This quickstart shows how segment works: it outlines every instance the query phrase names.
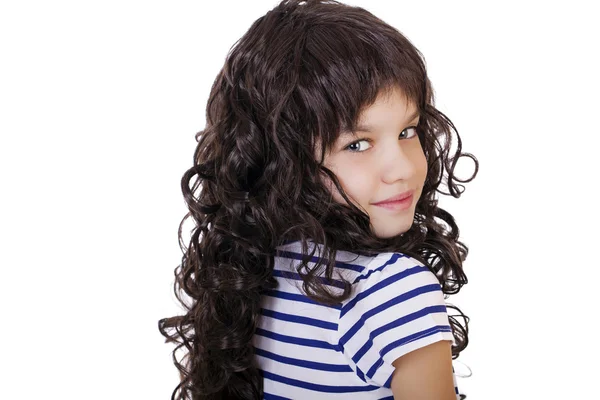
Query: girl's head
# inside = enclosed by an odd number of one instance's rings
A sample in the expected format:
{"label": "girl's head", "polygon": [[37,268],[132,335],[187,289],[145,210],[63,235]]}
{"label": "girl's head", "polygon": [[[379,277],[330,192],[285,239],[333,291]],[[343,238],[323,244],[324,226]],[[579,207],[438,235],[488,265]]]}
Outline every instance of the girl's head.
{"label": "girl's head", "polygon": [[[273,239],[309,237],[341,247],[378,248],[399,242],[408,230],[420,231],[413,223],[415,218],[423,220],[433,200],[446,159],[439,156],[437,137],[450,134],[450,123],[433,105],[433,94],[422,57],[417,49],[397,30],[361,8],[348,6],[332,1],[284,1],[257,20],[231,50],[212,88],[207,111],[207,128],[200,133],[198,164],[212,164],[216,177],[215,195],[220,192],[223,205],[233,210],[245,201],[266,210],[269,226],[260,235]],[[392,210],[372,204],[407,191],[415,191],[410,207],[404,210]],[[360,129],[369,124],[374,129]]]}
{"label": "girl's head", "polygon": [[[173,354],[184,346],[188,352],[183,362],[175,362],[181,372],[181,397],[192,391],[199,398],[262,398],[261,380],[253,361],[252,338],[260,312],[260,294],[278,285],[271,273],[277,246],[289,240],[300,240],[306,253],[309,240],[322,244],[321,259],[312,265],[309,254],[298,266],[305,293],[312,299],[331,305],[349,297],[353,286],[347,281],[342,293],[331,293],[318,275],[325,265],[325,277],[332,278],[338,249],[367,255],[385,251],[403,252],[427,265],[438,277],[445,293],[456,293],[467,281],[461,266],[468,250],[458,239],[458,229],[451,214],[438,207],[435,194],[446,170],[450,195],[460,197],[453,171],[458,157],[470,154],[461,154],[461,141],[454,156],[449,155],[453,123],[434,107],[433,93],[420,52],[397,30],[360,7],[351,7],[332,0],[283,1],[255,22],[230,51],[212,87],[207,106],[205,129],[200,132],[193,165],[182,178],[182,188],[190,213],[197,225],[176,274],[176,295],[185,306],[188,314],[160,320],[159,329],[167,339],[180,343]],[[414,191],[409,209],[391,210],[372,204],[407,191]],[[456,343],[454,356],[467,346],[467,331],[450,315]],[[181,300],[177,287],[194,301]],[[196,176],[192,189],[188,184]]]}
{"label": "girl's head", "polygon": [[[419,108],[407,100],[400,86],[396,86],[389,92],[381,93],[374,104],[362,111],[356,131],[344,130],[338,137],[326,156],[324,164],[335,174],[344,190],[369,216],[374,236],[390,238],[408,231],[412,225],[417,202],[420,197],[427,174],[427,161],[420,140],[418,130],[419,122]],[[390,208],[374,204],[406,192],[413,192],[406,206]],[[341,203],[346,203],[335,188],[330,186],[335,200]]]}

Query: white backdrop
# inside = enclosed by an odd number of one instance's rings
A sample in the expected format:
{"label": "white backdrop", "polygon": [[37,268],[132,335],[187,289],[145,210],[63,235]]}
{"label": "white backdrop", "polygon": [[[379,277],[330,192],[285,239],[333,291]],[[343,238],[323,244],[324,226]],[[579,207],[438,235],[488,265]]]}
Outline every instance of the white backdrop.
{"label": "white backdrop", "polygon": [[[181,175],[191,166],[196,132],[203,128],[208,91],[232,44],[278,1],[102,1],[2,1],[0,8],[0,204],[1,399],[169,399],[178,377],[171,359],[172,345],[166,345],[156,326],[159,319],[181,312],[172,295],[173,270],[182,259],[177,240],[177,226],[186,211],[180,189]],[[441,198],[440,204],[455,216],[470,252],[464,267],[470,281],[459,294],[448,299],[471,317],[469,346],[458,359],[472,369],[473,375],[457,382],[469,399],[586,399],[597,396],[598,349],[595,328],[599,283],[597,193],[598,129],[598,25],[590,2],[360,1],[345,2],[365,8],[402,31],[425,56],[439,107],[454,122],[463,141],[463,151],[475,154],[481,169],[460,200]],[[472,161],[463,158],[458,177],[470,177]]]}

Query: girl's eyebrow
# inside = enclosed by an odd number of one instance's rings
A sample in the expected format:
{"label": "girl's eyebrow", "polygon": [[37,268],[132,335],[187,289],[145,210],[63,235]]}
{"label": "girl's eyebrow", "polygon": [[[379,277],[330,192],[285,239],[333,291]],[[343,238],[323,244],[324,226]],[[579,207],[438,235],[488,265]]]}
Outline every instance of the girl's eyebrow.
{"label": "girl's eyebrow", "polygon": [[[377,129],[376,129],[370,125],[366,124],[360,124],[356,126],[356,131],[368,132],[372,133],[377,131]],[[342,131],[341,136],[356,136],[354,133],[349,130],[346,130]],[[420,116],[420,113],[418,109],[413,113],[413,114],[409,116],[408,121],[412,120],[418,116]]]}

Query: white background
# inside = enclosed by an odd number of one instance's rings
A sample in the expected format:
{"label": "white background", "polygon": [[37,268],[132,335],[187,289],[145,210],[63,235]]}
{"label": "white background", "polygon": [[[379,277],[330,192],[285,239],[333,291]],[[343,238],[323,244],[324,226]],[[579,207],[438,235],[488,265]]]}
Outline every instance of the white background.
{"label": "white background", "polygon": [[[203,128],[208,91],[232,44],[262,15],[274,6],[277,1],[102,1],[3,1],[0,6],[0,246],[1,374],[0,399],[168,399],[179,378],[171,359],[172,345],[166,345],[156,326],[159,319],[181,312],[172,295],[173,271],[182,258],[177,239],[177,227],[186,211],[180,189],[181,176],[192,164],[195,133]],[[366,8],[403,32],[424,55],[436,93],[438,108],[449,116],[460,133],[464,152],[473,153],[480,162],[480,173],[459,200],[443,197],[440,204],[454,215],[470,252],[464,266],[470,281],[457,296],[449,298],[471,318],[469,347],[458,358],[472,369],[473,376],[457,381],[470,400],[597,398],[598,351],[596,326],[599,281],[597,196],[598,154],[598,26],[591,2],[363,1],[346,2]],[[469,178],[473,163],[465,158],[458,167],[458,177]]]}

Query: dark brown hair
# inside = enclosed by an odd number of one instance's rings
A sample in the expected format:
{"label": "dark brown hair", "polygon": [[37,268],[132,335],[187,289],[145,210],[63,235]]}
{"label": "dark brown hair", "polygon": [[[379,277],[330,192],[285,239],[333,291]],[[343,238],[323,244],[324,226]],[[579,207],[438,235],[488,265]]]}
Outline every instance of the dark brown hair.
{"label": "dark brown hair", "polygon": [[[195,136],[198,142],[191,168],[183,176],[181,186],[189,211],[179,225],[179,240],[184,256],[175,271],[175,293],[187,313],[159,320],[159,329],[169,342],[178,343],[172,356],[182,378],[171,399],[263,399],[262,379],[254,360],[252,341],[259,316],[261,293],[278,285],[272,275],[276,246],[290,240],[300,240],[305,254],[310,240],[324,245],[325,276],[331,280],[338,249],[371,256],[380,252],[401,252],[419,260],[438,277],[446,299],[468,282],[462,266],[469,249],[458,240],[459,230],[452,215],[438,206],[436,192],[459,198],[465,187],[456,182],[470,182],[478,172],[478,160],[470,154],[461,152],[461,140],[453,123],[434,107],[434,95],[422,55],[403,34],[364,9],[332,1],[284,1],[256,21],[230,51],[213,84],[206,110],[206,127]],[[332,171],[323,166],[323,157],[343,130],[355,130],[361,110],[373,104],[377,97],[398,86],[410,102],[418,106],[420,117],[417,132],[427,160],[428,172],[411,229],[396,237],[378,238],[371,233],[369,216],[351,202]],[[340,303],[351,295],[350,281],[340,293],[330,293],[317,275],[324,264],[309,265],[310,253],[297,269],[304,281],[303,289],[310,298],[326,304]],[[448,304],[460,314],[449,318],[456,344],[451,350],[455,359],[468,343],[468,317],[458,308]],[[472,157],[476,169],[469,181],[454,177],[454,167],[461,156]],[[348,204],[335,203],[322,178],[329,177]],[[191,216],[195,223],[188,246],[182,246],[182,224]],[[320,160],[314,159],[315,144],[323,143]],[[457,150],[450,155],[453,132],[456,136]],[[450,193],[439,190],[443,180]],[[180,350],[186,353],[179,361],[175,354]]]}

